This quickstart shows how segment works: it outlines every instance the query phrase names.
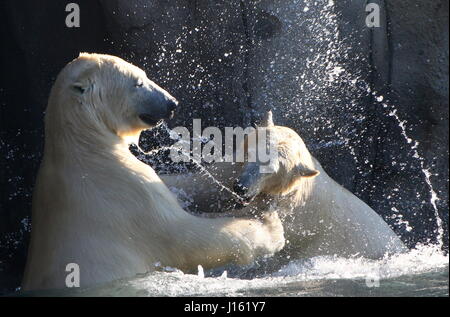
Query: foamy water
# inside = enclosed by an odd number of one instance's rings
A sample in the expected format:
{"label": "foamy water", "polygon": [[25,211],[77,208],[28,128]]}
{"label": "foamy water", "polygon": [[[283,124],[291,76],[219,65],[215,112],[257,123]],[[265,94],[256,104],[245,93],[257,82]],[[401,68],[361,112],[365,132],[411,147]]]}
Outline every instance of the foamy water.
{"label": "foamy water", "polygon": [[360,258],[347,259],[338,257],[316,257],[308,259],[294,260],[274,272],[252,279],[229,277],[226,271],[214,273],[216,277],[209,277],[211,273],[200,268],[198,274],[185,274],[173,268],[168,268],[164,270],[113,282],[96,288],[47,292],[35,292],[30,295],[85,296],[267,296],[448,296],[448,279],[449,257],[438,250],[435,245],[421,246],[406,253],[393,256],[378,260],[371,260]]}

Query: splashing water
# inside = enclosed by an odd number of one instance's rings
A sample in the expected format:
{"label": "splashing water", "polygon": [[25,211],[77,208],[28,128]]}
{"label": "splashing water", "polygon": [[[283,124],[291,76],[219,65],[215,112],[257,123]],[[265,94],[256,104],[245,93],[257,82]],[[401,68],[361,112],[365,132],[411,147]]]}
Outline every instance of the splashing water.
{"label": "splashing water", "polygon": [[[383,103],[384,97],[379,95],[375,91],[370,94],[372,94],[378,104],[382,105],[383,108],[389,110],[388,115],[394,118],[401,130],[401,133],[406,143],[411,145],[410,148],[413,152],[413,157],[418,160],[426,183],[430,192],[430,204],[432,205],[436,221],[436,238],[439,249],[442,249],[444,245],[444,229],[442,219],[441,219],[437,205],[439,198],[432,184],[431,179],[432,174],[429,168],[425,167],[425,159],[418,152],[419,142],[414,140],[407,135],[407,121],[401,119],[395,106],[391,105],[384,101]],[[370,93],[371,89],[368,83],[355,77],[352,82],[359,83],[358,87],[364,91]],[[406,224],[406,228],[410,228],[409,224],[403,220]],[[353,148],[351,150],[352,154],[354,154]],[[348,77],[352,76],[347,72]],[[345,70],[340,71],[344,72]]]}
{"label": "splashing water", "polygon": [[197,276],[200,278],[205,278],[205,275],[203,267],[200,265],[198,265],[198,271]]}
{"label": "splashing water", "polygon": [[[383,102],[384,98],[383,96],[379,95],[375,91],[371,93],[374,96],[377,103],[382,105],[384,109],[389,110],[388,115],[394,118],[401,130],[401,133],[406,143],[411,145],[410,148],[413,152],[413,157],[418,160],[426,183],[430,192],[430,204],[432,205],[436,221],[436,234],[437,245],[439,249],[442,249],[444,245],[444,229],[442,219],[441,219],[437,205],[439,198],[432,184],[431,179],[432,175],[429,168],[425,167],[425,161],[418,151],[419,142],[414,140],[407,135],[407,121],[401,119],[395,106],[390,105],[386,102]],[[371,90],[368,83],[362,80],[360,87],[369,93]],[[409,224],[406,222],[408,229]]]}
{"label": "splashing water", "polygon": [[[179,154],[183,155],[190,159],[190,163],[191,162],[199,169],[200,173],[211,179],[214,183],[218,185],[221,191],[225,191],[231,194],[237,201],[243,202],[247,201],[245,199],[231,189],[226,186],[221,182],[213,175],[198,161],[193,158],[190,153],[179,151],[180,149],[169,146],[162,147],[149,151],[144,151],[138,144],[134,144],[137,148],[142,154],[151,156],[156,155],[161,152],[174,149],[180,152]],[[177,140],[179,138],[178,134],[171,130],[169,128],[165,122],[161,126],[167,131],[173,140]]]}
{"label": "splashing water", "polygon": [[[413,140],[407,135],[406,128],[406,120],[401,120],[397,113],[397,109],[393,109],[388,115],[395,118],[398,124],[402,131],[402,134],[408,144],[414,143],[411,148],[414,152],[414,157],[419,161],[424,178],[429,189],[431,195],[430,202],[433,208],[436,219],[437,230],[437,242],[440,249],[442,249],[444,245],[444,229],[442,220],[439,214],[439,211],[437,206],[437,202],[439,198],[432,184],[431,179],[432,174],[429,169],[425,167],[425,163],[423,157],[419,154],[418,149],[419,142]],[[389,107],[386,103],[382,103],[383,107],[387,108]]]}

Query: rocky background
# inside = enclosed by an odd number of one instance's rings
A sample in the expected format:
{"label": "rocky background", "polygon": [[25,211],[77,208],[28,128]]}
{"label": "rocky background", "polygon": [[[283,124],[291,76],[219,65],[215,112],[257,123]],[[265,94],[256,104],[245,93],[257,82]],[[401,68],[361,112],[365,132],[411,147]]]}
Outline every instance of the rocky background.
{"label": "rocky background", "polygon": [[[148,75],[180,100],[182,108],[170,126],[181,125],[189,126],[193,118],[202,118],[204,126],[245,126],[256,122],[264,109],[273,109],[276,122],[294,128],[304,139],[329,174],[379,212],[408,245],[436,240],[436,213],[431,203],[432,193],[424,175],[426,168],[431,174],[431,184],[439,198],[437,204],[439,216],[444,220],[444,248],[448,248],[448,0],[369,1],[357,0],[262,0],[258,1],[218,0],[77,0],[81,10],[81,28],[67,28],[65,7],[70,1],[27,1],[5,0],[0,3],[1,36],[0,75],[0,294],[14,291],[19,285],[25,261],[30,227],[31,194],[43,147],[43,118],[49,90],[59,70],[82,51],[106,53],[120,56],[145,69]],[[377,2],[381,8],[381,24],[379,28],[368,28],[365,23],[367,2]]]}

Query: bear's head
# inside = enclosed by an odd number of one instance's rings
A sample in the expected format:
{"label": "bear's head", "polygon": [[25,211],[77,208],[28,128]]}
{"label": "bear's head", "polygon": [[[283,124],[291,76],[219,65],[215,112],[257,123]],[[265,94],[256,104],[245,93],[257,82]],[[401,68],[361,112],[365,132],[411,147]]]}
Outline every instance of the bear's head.
{"label": "bear's head", "polygon": [[82,129],[93,132],[110,132],[122,137],[139,135],[141,131],[155,126],[160,120],[172,118],[178,102],[172,96],[149,79],[143,70],[117,57],[106,55],[81,53],[79,57],[67,65],[60,73],[52,89],[47,110],[47,116],[51,118],[52,124],[60,124],[62,129]]}
{"label": "bear's head", "polygon": [[[313,160],[301,137],[294,131],[287,127],[273,125],[271,112],[268,112],[266,117],[253,133],[258,134],[258,129],[264,129],[267,133],[268,142],[272,142],[276,155],[272,156],[269,161],[262,163],[256,156],[256,162],[244,162],[241,173],[234,184],[234,191],[238,194],[248,203],[260,194],[273,195],[286,195],[304,185],[305,181],[310,180],[319,175],[319,171],[315,168]],[[251,151],[256,152],[255,147],[262,146],[258,144],[258,135],[253,137],[250,133],[244,142],[244,149],[247,154]]]}

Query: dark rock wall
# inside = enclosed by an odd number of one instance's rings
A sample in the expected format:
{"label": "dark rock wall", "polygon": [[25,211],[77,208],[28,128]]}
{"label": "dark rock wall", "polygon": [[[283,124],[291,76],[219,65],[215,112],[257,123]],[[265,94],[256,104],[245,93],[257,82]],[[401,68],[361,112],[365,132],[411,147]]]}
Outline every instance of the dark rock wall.
{"label": "dark rock wall", "polygon": [[[5,0],[0,3],[1,32],[0,115],[0,293],[10,291],[19,285],[26,255],[32,187],[42,152],[44,112],[50,87],[59,70],[82,51],[106,53],[120,56],[145,69],[148,75],[181,101],[182,108],[171,125],[190,125],[193,118],[202,118],[203,126],[248,125],[258,120],[263,110],[273,108],[276,122],[293,127],[304,139],[332,177],[362,198],[384,217],[409,245],[435,237],[436,219],[430,200],[430,191],[424,179],[422,167],[430,167],[432,184],[440,199],[437,203],[447,234],[448,214],[448,0],[375,1],[382,7],[381,28],[370,29],[365,26],[365,0],[315,1],[306,0],[214,1],[175,0],[167,1],[145,0],[76,0],[81,9],[81,27],[70,29],[64,26],[66,4],[73,1],[21,1]],[[399,123],[392,114],[395,109],[400,121],[405,120],[406,134],[419,143],[418,153],[423,160],[414,158],[414,150],[404,137]],[[407,220],[413,229],[409,232],[402,220]]]}

